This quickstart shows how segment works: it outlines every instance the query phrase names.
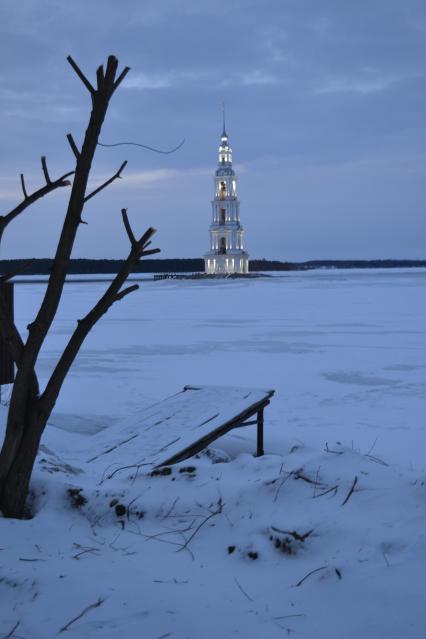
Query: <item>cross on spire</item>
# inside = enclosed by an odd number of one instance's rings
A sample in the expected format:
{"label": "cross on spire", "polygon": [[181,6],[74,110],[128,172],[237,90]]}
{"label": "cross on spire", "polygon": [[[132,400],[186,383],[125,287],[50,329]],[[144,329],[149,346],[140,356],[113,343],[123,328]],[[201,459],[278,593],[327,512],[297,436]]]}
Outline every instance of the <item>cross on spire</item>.
{"label": "cross on spire", "polygon": [[222,102],[222,109],[223,123],[223,127],[222,138],[226,137],[227,138],[226,128],[225,121],[225,102]]}

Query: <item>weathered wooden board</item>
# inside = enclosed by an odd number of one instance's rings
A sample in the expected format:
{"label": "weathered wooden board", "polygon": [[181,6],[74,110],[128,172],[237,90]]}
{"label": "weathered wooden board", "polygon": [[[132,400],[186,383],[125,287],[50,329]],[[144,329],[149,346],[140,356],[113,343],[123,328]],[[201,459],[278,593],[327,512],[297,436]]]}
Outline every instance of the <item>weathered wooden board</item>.
{"label": "weathered wooden board", "polygon": [[184,459],[201,450],[211,442],[227,432],[268,404],[274,391],[242,388],[216,387],[187,387],[183,391],[156,404],[129,419],[119,428],[108,429],[90,438],[91,452],[87,459],[88,463],[99,465],[103,470],[139,463],[145,470]]}
{"label": "weathered wooden board", "polygon": [[[5,344],[0,337],[0,385],[14,383],[14,362]],[[13,301],[14,297],[14,287],[13,283],[7,282],[0,282],[0,296],[9,313],[9,317],[13,320],[14,312],[14,305]]]}

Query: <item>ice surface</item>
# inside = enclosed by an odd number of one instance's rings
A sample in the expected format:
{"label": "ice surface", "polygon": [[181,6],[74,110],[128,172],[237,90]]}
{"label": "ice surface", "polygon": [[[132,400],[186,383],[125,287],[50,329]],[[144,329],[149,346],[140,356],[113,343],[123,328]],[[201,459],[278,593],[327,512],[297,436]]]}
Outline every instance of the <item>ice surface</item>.
{"label": "ice surface", "polygon": [[[329,271],[294,273],[254,280],[172,280],[143,282],[139,291],[116,305],[91,334],[64,387],[46,433],[33,482],[37,515],[27,522],[0,520],[0,636],[6,635],[19,620],[15,635],[37,639],[48,638],[100,597],[106,601],[86,613],[66,631],[69,637],[172,637],[176,639],[226,637],[283,637],[290,633],[306,639],[417,638],[426,636],[424,571],[426,567],[426,458],[426,269],[407,270]],[[184,384],[276,388],[276,394],[265,412],[265,458],[254,459],[256,427],[238,430],[215,442],[229,462],[220,464],[205,455],[179,464],[169,476],[152,477],[132,471],[101,483],[76,450],[94,451],[98,438],[108,438],[125,418],[180,390]],[[78,318],[84,315],[105,287],[102,283],[66,284],[63,303],[41,357],[38,373],[44,383]],[[43,293],[43,284],[21,284],[16,287],[16,317],[23,334]],[[71,486],[82,488],[88,502],[80,508],[71,509],[66,490]],[[277,530],[311,534],[303,543]],[[117,516],[112,499],[125,505],[125,515]],[[356,477],[358,482],[346,505],[342,505]],[[187,549],[183,546],[203,521]],[[297,586],[304,575],[323,567]]]}
{"label": "ice surface", "polygon": [[[283,442],[292,437],[300,437],[319,447],[326,441],[338,440],[360,449],[368,449],[377,437],[376,451],[392,462],[424,467],[426,374],[426,271],[422,269],[405,270],[319,271],[302,272],[257,280],[190,281],[172,280],[143,282],[140,290],[113,308],[92,333],[70,374],[56,408],[64,423],[66,415],[93,421],[90,429],[103,429],[110,421],[104,417],[121,418],[179,391],[185,383],[275,388],[277,393],[267,413],[266,447],[272,452],[286,452]],[[43,350],[38,373],[45,381],[77,319],[85,314],[105,286],[100,283],[82,285],[69,283],[54,329]],[[43,293],[43,286],[22,284],[16,287],[17,318],[23,332],[32,318],[34,306]],[[58,420],[54,414],[50,422],[58,426]],[[243,436],[254,438],[254,433],[245,432]]]}

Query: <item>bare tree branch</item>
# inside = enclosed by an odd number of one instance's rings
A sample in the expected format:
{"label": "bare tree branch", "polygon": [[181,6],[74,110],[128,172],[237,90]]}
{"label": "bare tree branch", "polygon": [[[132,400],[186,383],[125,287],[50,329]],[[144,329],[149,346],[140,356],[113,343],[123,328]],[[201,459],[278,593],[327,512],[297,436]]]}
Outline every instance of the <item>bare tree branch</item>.
{"label": "bare tree branch", "polygon": [[129,221],[127,213],[127,209],[123,208],[121,211],[124,226],[129,239],[130,243],[132,247],[137,253],[141,257],[148,255],[154,254],[160,252],[160,249],[154,249],[146,250],[146,247],[151,244],[150,238],[156,233],[156,229],[149,227],[140,240],[136,240]]}
{"label": "bare tree branch", "polygon": [[47,167],[46,158],[47,157],[43,156],[41,158],[42,168],[46,182],[46,184],[50,184],[51,182]]}
{"label": "bare tree branch", "polygon": [[76,159],[77,160],[79,159],[80,155],[80,151],[79,151],[71,134],[69,134],[71,133],[67,134],[67,139],[73,152]]}
{"label": "bare tree branch", "polygon": [[[114,303],[137,289],[139,285],[133,285],[121,290],[130,273],[144,252],[144,247],[156,231],[151,226],[139,240],[134,240],[131,244],[129,255],[103,295],[92,309],[83,319],[79,320],[76,328],[60,358],[53,372],[39,401],[40,410],[48,412],[53,408],[65,378],[83,343],[92,328]],[[135,238],[127,217],[127,212],[124,216],[122,209],[123,221],[126,217],[129,232],[131,237]],[[158,252],[160,249],[153,249],[152,252]]]}
{"label": "bare tree branch", "polygon": [[100,65],[97,70],[96,74],[97,78],[97,88],[98,90],[102,90],[104,86],[104,83],[105,79],[103,65]]}
{"label": "bare tree branch", "polygon": [[123,80],[130,70],[130,67],[125,67],[119,76],[116,80],[114,85],[115,89],[120,85]]}
{"label": "bare tree branch", "polygon": [[[152,228],[154,227],[149,227],[140,240],[136,242],[137,249],[139,252],[140,257],[144,251],[147,244],[152,236],[156,233],[156,229]],[[159,249],[156,249],[155,252],[159,252]]]}
{"label": "bare tree branch", "polygon": [[32,259],[27,261],[22,265],[22,266],[14,271],[11,272],[4,275],[0,276],[0,282],[6,282],[13,278],[14,277],[21,274],[27,270],[34,262],[36,260]]}
{"label": "bare tree branch", "polygon": [[140,253],[140,257],[144,257],[156,254],[162,251],[158,248],[156,249],[145,250]]}
{"label": "bare tree branch", "polygon": [[[92,101],[93,106],[81,149],[79,153],[71,134],[67,136],[69,142],[74,151],[78,153],[77,165],[67,210],[46,291],[35,321],[31,324],[24,354],[24,366],[28,370],[34,367],[41,347],[56,313],[62,293],[69,262],[77,231],[81,218],[90,170],[103,123],[114,89],[113,83],[118,62],[114,56],[109,56],[105,76],[105,84],[102,91],[93,90]],[[87,80],[71,58],[70,63],[85,85]]]}
{"label": "bare tree branch", "polygon": [[108,57],[107,64],[105,74],[105,84],[108,85],[109,90],[113,92],[115,89],[114,83],[115,81],[115,77],[118,67],[118,60],[115,56],[111,55]]}
{"label": "bare tree branch", "polygon": [[67,58],[67,60],[75,72],[86,87],[91,94],[95,93],[95,89],[94,88],[83,73],[70,55]]}
{"label": "bare tree branch", "polygon": [[2,235],[7,225],[28,207],[46,195],[58,188],[68,186],[72,183],[66,178],[74,174],[74,171],[70,171],[55,180],[47,183],[42,187],[29,195],[27,194],[23,180],[23,175],[21,175],[21,184],[23,184],[24,198],[21,203],[4,216],[0,216],[0,240],[1,242]]}
{"label": "bare tree branch", "polygon": [[122,164],[118,170],[114,175],[88,195],[85,197],[84,202],[86,202],[108,186],[117,179],[121,179],[121,174],[128,163],[126,159]]}
{"label": "bare tree branch", "polygon": [[21,172],[20,177],[22,189],[24,196],[25,201],[27,198],[28,200],[28,196],[25,185],[24,175]]}
{"label": "bare tree branch", "polygon": [[[68,204],[44,296],[34,321],[28,327],[28,338],[24,344],[13,321],[6,319],[6,309],[0,304],[0,331],[17,364],[17,373],[10,400],[6,433],[0,453],[0,509],[5,517],[22,517],[30,480],[42,434],[66,376],[87,335],[96,323],[114,303],[122,299],[138,287],[133,285],[122,288],[129,274],[142,256],[159,252],[147,248],[156,229],[150,228],[137,240],[126,217],[125,229],[130,242],[129,254],[122,267],[92,310],[78,323],[53,372],[42,395],[40,396],[35,367],[42,347],[56,314],[62,295],[70,259],[86,201],[119,177],[125,165],[111,178],[87,196],[87,186],[92,164],[111,97],[129,69],[124,69],[116,80],[118,61],[114,56],[109,56],[105,69],[99,68],[97,74],[98,88],[94,88],[70,55],[68,62],[91,95],[92,108],[82,144],[78,148],[71,134],[67,135],[68,142],[76,158],[76,169],[55,181],[51,181],[44,155],[41,161],[46,185],[31,195],[27,192],[23,175],[21,181],[24,199],[18,206],[5,216],[0,216],[0,239],[7,224],[31,204],[54,189],[70,184],[66,178],[74,173]],[[62,629],[67,628],[96,604],[91,605]]]}
{"label": "bare tree branch", "polygon": [[139,289],[139,285],[135,283],[135,285],[130,286],[122,290],[116,295],[115,300],[115,301],[119,301],[125,297],[127,295]]}
{"label": "bare tree branch", "polygon": [[123,208],[121,211],[124,226],[128,236],[131,245],[134,246],[136,243],[136,239],[131,228],[128,217],[127,213],[127,209]]}

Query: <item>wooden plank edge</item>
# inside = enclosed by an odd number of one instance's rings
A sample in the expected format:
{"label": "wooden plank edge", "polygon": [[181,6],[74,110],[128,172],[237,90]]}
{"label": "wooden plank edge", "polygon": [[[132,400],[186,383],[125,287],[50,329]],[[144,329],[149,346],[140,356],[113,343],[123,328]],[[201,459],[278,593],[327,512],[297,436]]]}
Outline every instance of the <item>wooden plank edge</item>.
{"label": "wooden plank edge", "polygon": [[158,468],[163,466],[172,465],[188,458],[203,450],[207,445],[221,437],[234,428],[243,421],[256,413],[260,409],[265,407],[270,404],[269,398],[273,395],[267,397],[254,404],[244,411],[235,417],[229,420],[224,424],[208,434],[193,443],[174,455],[162,462],[156,465],[154,468]]}

